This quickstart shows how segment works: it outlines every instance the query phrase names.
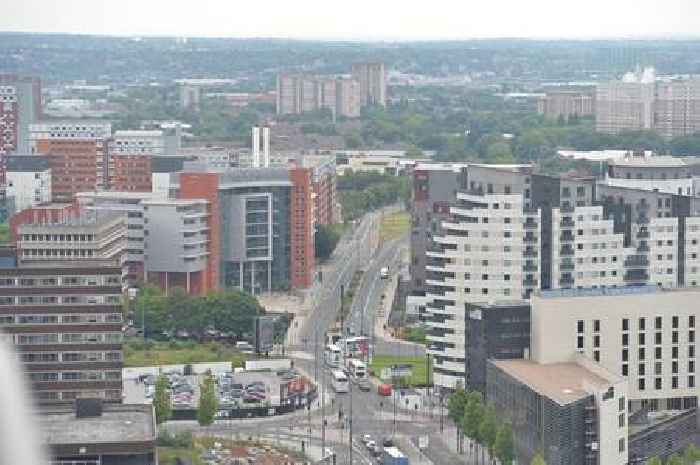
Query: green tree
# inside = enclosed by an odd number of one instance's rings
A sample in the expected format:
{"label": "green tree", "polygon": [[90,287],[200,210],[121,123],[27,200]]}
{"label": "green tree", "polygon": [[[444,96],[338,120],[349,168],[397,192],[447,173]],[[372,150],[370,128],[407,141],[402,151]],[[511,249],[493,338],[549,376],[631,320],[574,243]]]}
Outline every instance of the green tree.
{"label": "green tree", "polygon": [[662,460],[658,457],[653,457],[647,461],[647,464],[645,465],[663,465],[663,464]]}
{"label": "green tree", "polygon": [[456,434],[457,434],[458,449],[461,449],[461,427],[464,415],[468,397],[466,391],[460,388],[458,388],[448,399],[447,405],[448,417],[453,421],[457,428]]}
{"label": "green tree", "polygon": [[684,459],[679,455],[675,453],[669,457],[667,461],[667,465],[684,465]]}
{"label": "green tree", "polygon": [[683,456],[686,465],[695,465],[696,462],[700,461],[700,448],[691,443],[685,450]]}
{"label": "green tree", "polygon": [[511,149],[509,144],[505,142],[497,142],[488,146],[486,154],[486,161],[490,163],[497,164],[511,164],[515,162]]}
{"label": "green tree", "polygon": [[479,435],[483,441],[483,445],[487,447],[491,460],[493,461],[495,457],[495,447],[498,430],[495,408],[491,405],[488,405],[485,409],[479,427]]}
{"label": "green tree", "polygon": [[547,465],[541,453],[537,453],[533,458],[530,464],[531,465]]}
{"label": "green tree", "polygon": [[[483,440],[480,434],[479,428],[484,414],[484,407],[480,392],[473,391],[468,394],[463,416],[462,427],[465,435],[470,438],[478,444],[482,444]],[[478,453],[477,455],[477,463],[478,461]]]}
{"label": "green tree", "polygon": [[212,424],[215,418],[219,406],[215,382],[212,376],[207,376],[204,381],[200,386],[200,396],[197,417],[198,423],[202,426],[207,426]]}
{"label": "green tree", "polygon": [[512,428],[510,423],[504,423],[498,430],[494,447],[496,455],[502,465],[511,465],[514,458],[514,445]]}
{"label": "green tree", "polygon": [[315,257],[319,259],[324,260],[330,257],[340,239],[340,235],[337,230],[337,229],[332,226],[324,225],[319,225],[316,230],[315,235]]}
{"label": "green tree", "polygon": [[156,417],[156,422],[160,424],[166,421],[170,418],[172,413],[171,408],[171,402],[169,390],[169,381],[165,375],[160,375],[157,379],[156,383],[153,403]]}

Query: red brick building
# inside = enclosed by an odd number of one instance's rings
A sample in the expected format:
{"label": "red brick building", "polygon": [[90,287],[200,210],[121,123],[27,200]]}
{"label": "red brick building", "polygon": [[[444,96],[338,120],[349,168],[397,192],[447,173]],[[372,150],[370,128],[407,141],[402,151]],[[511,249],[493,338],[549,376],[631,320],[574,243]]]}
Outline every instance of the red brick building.
{"label": "red brick building", "polygon": [[291,245],[291,285],[295,288],[307,288],[313,283],[315,264],[314,227],[313,208],[314,210],[312,179],[313,169],[305,168],[294,168],[289,170],[289,175],[292,185],[290,215]]}
{"label": "red brick building", "polygon": [[32,153],[43,154],[48,157],[51,170],[52,192],[52,201],[57,202],[72,202],[75,194],[82,191],[105,190],[108,186],[107,141],[111,132],[111,124],[101,122],[58,121],[48,123],[34,124],[30,126],[30,136]]}
{"label": "red brick building", "polygon": [[152,170],[151,165],[152,157],[149,155],[118,155],[110,154],[110,177],[109,190],[125,192],[133,191],[138,192],[150,192],[152,188]]}
{"label": "red brick building", "polygon": [[38,78],[17,76],[13,74],[0,74],[0,184],[4,186],[5,182],[6,156],[15,153],[28,153],[29,147],[25,142],[29,140],[28,133],[29,124],[36,122],[41,116],[41,86]]}

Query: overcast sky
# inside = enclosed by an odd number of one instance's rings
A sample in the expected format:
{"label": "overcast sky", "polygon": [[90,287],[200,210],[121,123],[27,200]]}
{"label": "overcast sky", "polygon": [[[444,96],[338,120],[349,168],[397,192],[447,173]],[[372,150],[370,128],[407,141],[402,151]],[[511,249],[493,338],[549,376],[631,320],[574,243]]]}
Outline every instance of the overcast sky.
{"label": "overcast sky", "polygon": [[0,31],[61,32],[118,35],[142,35],[351,39],[428,39],[490,37],[540,37],[547,38],[647,37],[700,35],[700,0],[268,0],[264,1],[242,0],[0,0],[4,4],[0,18]]}

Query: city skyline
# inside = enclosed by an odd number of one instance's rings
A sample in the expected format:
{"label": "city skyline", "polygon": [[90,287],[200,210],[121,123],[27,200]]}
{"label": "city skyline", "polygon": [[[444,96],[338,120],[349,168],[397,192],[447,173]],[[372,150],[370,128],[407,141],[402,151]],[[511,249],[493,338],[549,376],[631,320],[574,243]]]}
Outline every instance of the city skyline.
{"label": "city skyline", "polygon": [[[216,0],[206,0],[196,8],[186,8],[183,2],[178,9],[160,0],[144,3],[131,0],[120,2],[90,2],[79,0],[50,4],[42,0],[28,0],[7,9],[0,21],[0,31],[91,34],[117,36],[227,37],[246,38],[262,37],[275,38],[338,40],[383,40],[396,41],[518,37],[547,39],[568,38],[575,39],[606,38],[668,38],[697,37],[696,17],[700,14],[700,6],[688,0],[673,0],[660,9],[654,0],[607,2],[596,0],[589,2],[587,9],[577,11],[577,21],[571,21],[570,11],[558,2],[547,0],[519,3],[503,0],[464,7],[451,5],[448,1],[433,2],[429,8],[422,4],[404,5],[398,10],[391,3],[379,4],[361,0],[352,11],[346,11],[341,15],[334,14],[318,0],[309,0],[299,3],[274,2],[274,15],[256,15],[256,6],[243,4],[230,5]],[[368,10],[374,11],[371,15],[363,14]],[[633,7],[635,14],[628,14]]]}

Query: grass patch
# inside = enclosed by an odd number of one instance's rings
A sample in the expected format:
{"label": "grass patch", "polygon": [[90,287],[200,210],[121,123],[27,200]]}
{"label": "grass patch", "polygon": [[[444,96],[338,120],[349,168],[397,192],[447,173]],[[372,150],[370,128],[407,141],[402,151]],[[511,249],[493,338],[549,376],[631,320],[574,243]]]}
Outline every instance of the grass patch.
{"label": "grass patch", "polygon": [[10,233],[9,224],[5,223],[0,223],[0,244],[2,244],[9,243],[10,239]]}
{"label": "grass patch", "polygon": [[397,383],[402,386],[424,386],[426,383],[426,360],[424,357],[406,356],[400,356],[402,357],[383,355],[375,355],[370,366],[373,373],[379,379],[382,369],[397,364],[406,364],[412,366],[412,375],[406,379],[397,380]]}
{"label": "grass patch", "polygon": [[400,335],[401,338],[411,342],[422,344],[426,344],[426,332],[424,328],[420,327],[407,327],[409,328],[404,328]]}
{"label": "grass patch", "polygon": [[379,233],[379,238],[380,242],[383,242],[399,238],[410,230],[410,216],[408,212],[401,211],[386,215],[383,216],[380,226]]}
{"label": "grass patch", "polygon": [[163,365],[217,362],[230,362],[237,366],[243,366],[245,361],[251,356],[242,353],[229,346],[218,343],[197,343],[193,341],[149,342],[144,344],[141,340],[124,344],[125,367],[155,366]]}
{"label": "grass patch", "polygon": [[161,465],[176,465],[179,459],[183,460],[184,463],[191,463],[194,465],[201,465],[202,461],[200,455],[202,452],[194,448],[157,447],[159,463]]}

